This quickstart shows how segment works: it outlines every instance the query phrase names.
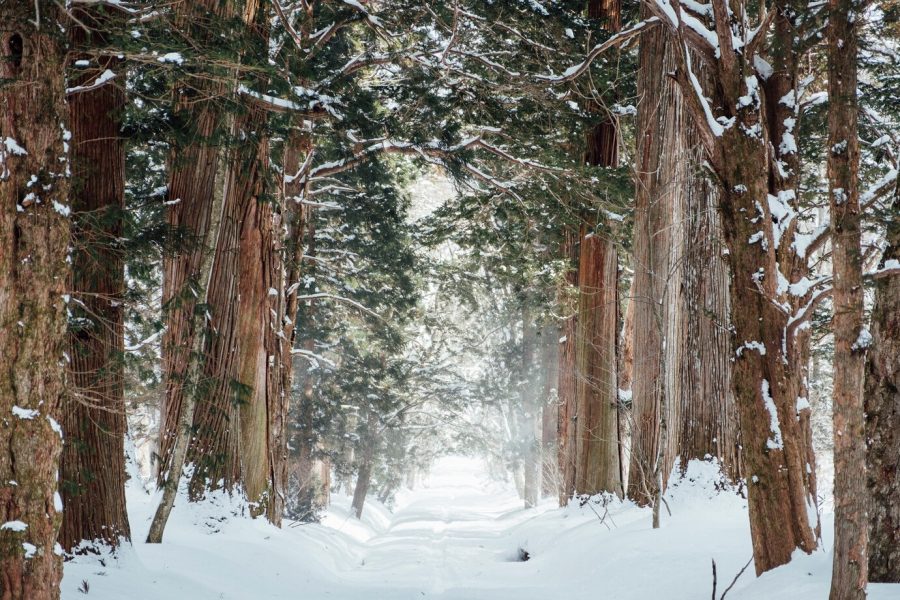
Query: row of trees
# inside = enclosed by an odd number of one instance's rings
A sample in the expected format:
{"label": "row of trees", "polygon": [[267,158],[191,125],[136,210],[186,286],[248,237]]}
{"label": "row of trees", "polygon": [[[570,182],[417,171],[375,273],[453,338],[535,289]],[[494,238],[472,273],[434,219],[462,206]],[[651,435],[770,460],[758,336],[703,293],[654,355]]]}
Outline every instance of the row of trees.
{"label": "row of trees", "polygon": [[[822,301],[830,297],[832,313],[836,539],[832,598],[863,598],[870,560],[875,580],[897,579],[884,571],[897,539],[886,533],[884,507],[873,509],[890,477],[880,463],[866,478],[866,465],[883,456],[881,427],[894,428],[870,399],[868,429],[865,420],[863,386],[867,347],[884,343],[883,333],[873,340],[863,313],[864,281],[891,278],[897,267],[878,240],[895,217],[890,205],[897,193],[896,169],[877,168],[889,117],[878,106],[885,89],[859,95],[860,44],[867,22],[876,37],[886,33],[878,24],[897,7],[838,1],[811,10],[789,2],[684,4],[661,0],[642,3],[641,39],[636,131],[636,194],[633,241],[634,270],[626,335],[632,336],[629,497],[659,509],[659,496],[677,456],[683,467],[689,459],[716,455],[731,478],[746,477],[757,574],[788,562],[797,547],[809,553],[818,545],[819,527],[809,401],[810,320]],[[593,411],[616,411],[606,380],[595,385],[592,365],[579,358],[580,346],[587,342],[604,378],[615,380],[617,361],[601,343],[615,334],[596,335],[597,315],[583,316],[581,299],[575,318],[575,358],[560,368],[590,382],[592,405],[582,409],[582,398],[566,379],[560,379],[560,435],[576,424],[576,445],[588,431],[611,478],[571,484],[563,492],[619,492],[622,485],[614,419],[595,419]],[[596,244],[582,231],[577,280],[580,298],[597,296],[584,268],[604,274],[608,263],[585,249]],[[809,227],[809,208],[821,203],[827,197],[830,214],[818,228]],[[872,321],[881,324],[885,299],[878,297]],[[818,107],[827,96],[827,120],[816,122]],[[585,70],[577,65],[555,81],[567,81]],[[870,393],[885,382],[883,369],[874,378]],[[614,24],[617,6],[601,8]],[[614,278],[597,288],[614,291]],[[827,65],[824,83],[817,62]],[[571,461],[562,443],[561,462]],[[861,153],[861,136],[872,155]],[[598,44],[587,60],[606,49]],[[607,299],[609,313],[617,309],[615,301]],[[827,165],[824,181],[817,170]],[[867,222],[863,210],[877,217]],[[576,471],[582,466],[576,449]]]}
{"label": "row of trees", "polygon": [[[860,598],[867,580],[900,581],[896,516],[898,232],[894,81],[897,5],[838,0],[809,9],[790,0],[698,4],[659,0],[391,2],[206,0],[161,6],[87,1],[0,4],[0,234],[0,345],[5,365],[0,386],[0,591],[12,598],[55,598],[64,552],[93,551],[131,538],[124,502],[127,398],[160,397],[155,473],[163,496],[147,540],[160,543],[180,485],[196,503],[221,490],[244,497],[251,516],[311,518],[330,487],[353,481],[356,514],[371,490],[385,501],[401,484],[401,471],[415,472],[448,446],[484,444],[513,470],[527,506],[545,495],[616,494],[653,507],[656,524],[670,471],[694,458],[717,457],[728,479],[746,485],[757,573],[785,564],[797,547],[811,553],[819,539],[812,410],[808,365],[822,335],[833,343],[836,542],[833,598]],[[412,230],[404,187],[417,172],[409,160],[448,172],[461,192]],[[492,366],[462,370],[451,364],[481,352]],[[463,251],[459,260],[434,260],[446,242]],[[872,281],[874,300],[867,327],[863,286]]]}

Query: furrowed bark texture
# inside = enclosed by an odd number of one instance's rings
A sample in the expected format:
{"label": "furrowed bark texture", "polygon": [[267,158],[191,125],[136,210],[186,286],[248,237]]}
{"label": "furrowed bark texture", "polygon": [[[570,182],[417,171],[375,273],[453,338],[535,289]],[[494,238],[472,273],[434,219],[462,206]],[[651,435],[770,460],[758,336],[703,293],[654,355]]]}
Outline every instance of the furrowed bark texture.
{"label": "furrowed bark texture", "polygon": [[[282,329],[284,287],[280,232],[274,228],[281,218],[265,195],[268,164],[267,111],[256,105],[234,119],[233,139],[243,141],[229,152],[226,175],[223,215],[217,235],[214,265],[210,282],[209,304],[211,333],[205,354],[203,380],[209,383],[196,405],[193,428],[196,434],[188,459],[196,466],[191,484],[192,498],[201,499],[207,490],[221,486],[230,491],[239,485],[251,505],[253,516],[264,514],[274,523],[279,524],[283,507],[285,446],[284,427],[287,394],[283,393],[278,332]],[[243,18],[262,39],[267,39],[266,24],[255,22],[263,16],[248,11]]]}
{"label": "furrowed bark texture", "polygon": [[[117,547],[121,538],[131,539],[125,504],[125,462],[124,439],[126,431],[123,370],[124,336],[123,294],[125,290],[123,258],[117,243],[122,234],[121,215],[124,205],[125,150],[120,130],[125,98],[122,82],[114,79],[101,86],[69,95],[68,102],[72,133],[71,148],[73,181],[72,208],[77,218],[72,266],[71,295],[78,301],[69,307],[75,318],[70,326],[68,384],[63,403],[61,422],[65,435],[60,471],[62,500],[65,507],[58,541],[70,552],[83,540]],[[101,57],[94,68],[85,70],[70,83],[70,87],[88,85],[107,69],[117,72],[121,63],[113,57]],[[96,32],[89,37],[80,27],[72,27],[70,33],[77,48],[87,49],[101,41]],[[80,10],[78,19],[99,28],[109,25],[88,11]]]}
{"label": "furrowed bark texture", "polygon": [[38,27],[34,25],[35,11],[31,2],[0,3],[0,358],[0,524],[16,523],[0,530],[0,598],[7,600],[49,600],[58,598],[62,569],[61,552],[56,545],[62,507],[57,491],[57,475],[62,439],[57,422],[64,389],[66,322],[64,294],[68,276],[66,258],[70,229],[68,215],[69,188],[66,125],[68,117],[64,101],[64,40],[57,29],[62,15],[53,3],[43,3]]}
{"label": "furrowed bark texture", "polygon": [[[737,411],[730,388],[730,341],[728,337],[728,265],[723,261],[718,218],[715,212],[718,190],[702,171],[702,149],[694,145],[697,136],[677,83],[665,74],[677,69],[673,36],[662,27],[641,34],[638,119],[638,179],[636,189],[635,235],[635,276],[632,291],[635,315],[634,338],[635,357],[632,390],[634,420],[628,495],[640,504],[651,504],[659,491],[658,482],[665,486],[677,458],[683,470],[691,459],[718,458],[726,475],[732,480],[739,478],[740,466]],[[708,74],[701,72],[699,78],[708,87]],[[660,448],[663,430],[667,431],[665,448]]]}
{"label": "furrowed bark texture", "polygon": [[[174,94],[174,115],[187,131],[186,137],[175,140],[169,163],[167,222],[171,227],[182,230],[188,241],[185,248],[177,255],[164,257],[162,302],[166,313],[166,326],[162,341],[162,358],[165,392],[161,405],[158,457],[158,484],[164,485],[170,474],[173,454],[185,393],[196,394],[199,383],[188,378],[192,362],[201,358],[193,355],[195,340],[204,327],[203,315],[198,315],[197,300],[206,293],[200,286],[201,272],[205,254],[209,252],[209,236],[215,196],[219,157],[219,138],[225,130],[227,120],[219,103],[228,88],[224,80],[195,75],[176,82]],[[175,26],[188,31],[198,42],[212,35],[219,19],[234,16],[234,1],[200,0],[196,2],[181,2],[176,7]]]}
{"label": "furrowed bark texture", "polygon": [[[621,495],[622,489],[618,428],[617,342],[618,314],[617,285],[618,277],[616,249],[612,241],[594,232],[597,222],[593,216],[586,214],[577,237],[577,247],[567,233],[566,249],[577,255],[577,300],[576,317],[565,325],[566,345],[561,352],[560,373],[560,452],[563,476],[562,505],[574,493],[591,494],[609,492]],[[587,133],[584,156],[585,163],[605,167],[615,167],[618,160],[618,134],[616,121],[607,115]],[[604,28],[616,32],[620,27],[620,5],[618,0],[589,0],[587,7],[588,16],[601,21]],[[570,339],[574,340],[574,347],[567,347]]]}
{"label": "furrowed bark texture", "polygon": [[[772,32],[765,40],[769,68],[760,68],[755,43],[732,50],[731,15],[750,13],[743,2],[712,1],[717,39],[722,51],[717,55],[683,30],[673,27],[654,2],[642,3],[648,10],[658,12],[662,22],[676,38],[678,69],[674,72],[707,159],[722,185],[718,208],[731,274],[729,293],[732,307],[732,340],[734,355],[731,384],[739,411],[744,464],[749,482],[749,508],[755,567],[758,574],[788,562],[796,548],[809,553],[817,547],[819,524],[815,496],[815,463],[812,451],[805,383],[808,358],[808,338],[799,309],[808,303],[812,290],[794,291],[790,285],[801,281],[809,271],[804,251],[794,244],[797,225],[796,186],[799,159],[793,133],[800,115],[795,90],[798,54],[792,41],[802,7],[792,0],[779,0],[774,6]],[[695,87],[695,68],[688,45],[698,50],[713,85],[701,95]]]}
{"label": "furrowed bark texture", "polygon": [[[700,173],[688,173],[684,210],[675,213],[680,241],[678,252],[679,283],[673,291],[673,316],[670,320],[666,346],[668,355],[667,394],[675,414],[664,473],[669,473],[677,457],[683,470],[692,459],[718,458],[725,476],[734,483],[743,477],[739,421],[731,385],[731,361],[729,281],[728,266],[723,257],[724,252],[716,206],[719,191],[713,183]],[[699,170],[701,162],[696,149],[687,148],[686,161],[690,168]]]}
{"label": "furrowed bark texture", "polygon": [[628,496],[640,505],[652,505],[657,495],[657,471],[661,430],[670,420],[671,415],[662,413],[665,402],[664,340],[668,330],[668,295],[678,283],[672,270],[675,250],[673,246],[673,216],[684,192],[685,175],[682,132],[683,122],[679,89],[665,74],[675,69],[669,33],[661,27],[641,34],[638,79],[639,100],[637,126],[638,136],[634,239],[634,274],[630,301],[634,306],[631,433]]}
{"label": "furrowed bark texture", "polygon": [[829,102],[828,173],[830,200],[833,277],[833,333],[834,337],[833,398],[835,535],[830,600],[861,600],[865,599],[868,576],[865,419],[863,397],[866,347],[863,298],[859,184],[858,178],[859,160],[857,82],[857,53],[858,41],[855,23],[858,15],[856,3],[850,0],[830,0],[829,5],[828,44]]}
{"label": "furrowed bark texture", "polygon": [[612,242],[596,234],[582,236],[580,247],[578,288],[579,292],[578,321],[576,340],[575,447],[575,492],[582,494],[595,494],[603,492],[622,494],[621,472],[619,459],[616,364],[617,319],[618,311],[617,285],[618,263],[616,249]]}
{"label": "furrowed bark texture", "polygon": [[[873,582],[900,583],[900,503],[897,498],[900,487],[900,277],[894,276],[877,280],[875,286],[875,301],[872,314],[871,331],[873,342],[868,351],[865,381],[866,438],[868,442],[867,469],[869,503],[869,580]],[[886,236],[888,244],[882,259],[882,265],[890,260],[900,261],[900,189],[898,187],[893,203],[893,216],[889,222]]]}

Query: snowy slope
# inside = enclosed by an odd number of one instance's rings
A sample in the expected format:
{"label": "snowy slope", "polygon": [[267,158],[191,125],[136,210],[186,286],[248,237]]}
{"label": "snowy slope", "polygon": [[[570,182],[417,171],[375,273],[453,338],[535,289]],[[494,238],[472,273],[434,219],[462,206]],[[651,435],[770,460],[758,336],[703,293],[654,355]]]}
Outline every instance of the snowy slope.
{"label": "snowy slope", "polygon": [[[450,458],[439,461],[424,488],[399,494],[393,515],[373,501],[367,504],[362,522],[349,515],[349,499],[338,498],[321,525],[287,526],[281,531],[260,521],[222,516],[241,507],[224,499],[200,505],[177,504],[162,546],[139,543],[122,551],[117,559],[79,558],[65,566],[63,599],[188,599],[192,600],[319,599],[409,600],[427,598],[462,600],[547,600],[667,598],[671,600],[709,598],[712,590],[711,559],[717,560],[720,594],[751,556],[745,501],[734,495],[711,492],[711,472],[699,464],[689,472],[695,480],[673,487],[668,500],[673,516],[664,515],[662,529],[652,531],[650,511],[625,503],[557,510],[550,499],[537,509],[523,510],[514,490],[488,480],[480,463],[472,459]],[[750,566],[728,595],[727,599],[818,600],[827,598],[831,555],[821,550],[812,556],[798,555],[791,564],[757,579]],[[155,499],[133,488],[128,499],[135,540],[144,539]],[[900,586],[870,586],[870,600],[900,599]],[[527,562],[519,561],[520,549],[531,555]],[[77,591],[87,581],[89,595]],[[825,529],[830,533],[831,521],[826,515]]]}

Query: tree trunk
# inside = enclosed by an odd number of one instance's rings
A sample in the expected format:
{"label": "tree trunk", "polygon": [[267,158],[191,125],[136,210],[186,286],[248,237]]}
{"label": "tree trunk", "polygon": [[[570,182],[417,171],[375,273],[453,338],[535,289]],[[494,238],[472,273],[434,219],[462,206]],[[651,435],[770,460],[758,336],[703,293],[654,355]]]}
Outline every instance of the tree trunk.
{"label": "tree trunk", "polygon": [[768,176],[757,167],[767,160],[765,147],[736,131],[725,155],[725,170],[729,173],[720,202],[724,235],[728,245],[732,274],[730,293],[733,305],[742,308],[732,312],[735,359],[732,378],[733,391],[740,410],[741,433],[749,485],[749,505],[756,569],[758,574],[788,562],[797,547],[808,553],[816,548],[818,517],[815,502],[811,441],[803,430],[800,400],[803,374],[797,345],[790,339],[789,316],[775,303],[778,267],[773,254],[760,247],[761,242],[747,243],[761,232],[756,218],[757,206],[765,206],[768,201]]}
{"label": "tree trunk", "polygon": [[[792,0],[783,0],[774,6],[774,31],[767,44],[771,69],[759,69],[750,46],[707,59],[712,84],[700,98],[681,28],[665,25],[683,43],[677,44],[678,69],[674,71],[709,162],[722,185],[718,208],[731,271],[729,293],[732,306],[741,308],[732,313],[732,346],[735,351],[731,385],[740,413],[742,454],[750,481],[748,499],[755,566],[758,574],[788,562],[796,548],[809,553],[817,546],[819,524],[815,496],[815,463],[811,442],[805,379],[809,345],[801,308],[809,300],[810,292],[794,294],[790,284],[799,283],[809,270],[805,254],[793,241],[797,226],[796,187],[799,160],[793,132],[800,116],[796,94],[797,50],[793,40],[802,6]],[[729,11],[724,0],[714,0],[712,7],[721,19]],[[746,9],[742,1],[730,5],[737,15]],[[716,34],[731,45],[726,27]]]}
{"label": "tree trunk", "polygon": [[[195,367],[191,364],[201,359],[192,351],[204,349],[195,342],[204,327],[204,315],[198,314],[198,299],[206,294],[200,282],[205,255],[210,253],[209,236],[215,200],[219,157],[219,137],[228,130],[229,124],[220,103],[227,90],[225,81],[198,75],[175,83],[174,115],[187,129],[186,141],[175,140],[168,165],[168,202],[165,219],[170,226],[180,230],[187,240],[187,246],[179,254],[164,256],[162,303],[165,312],[166,326],[162,340],[162,361],[165,389],[161,404],[158,458],[158,485],[163,486],[170,475],[173,455],[185,394],[196,394],[200,382],[189,380],[188,375]],[[201,0],[196,2],[182,2],[177,5],[176,25],[188,31],[196,43],[220,33],[209,31],[208,17],[228,18],[234,16],[234,1]]]}
{"label": "tree trunk", "polygon": [[[617,253],[612,242],[595,234],[596,219],[585,212],[585,221],[576,235],[574,231],[567,232],[563,251],[577,258],[577,270],[569,281],[578,285],[575,315],[564,324],[565,345],[560,354],[560,411],[559,426],[560,458],[563,486],[560,495],[560,505],[565,505],[573,493],[595,494],[603,491],[621,494],[621,467],[619,459],[617,368]],[[618,166],[618,133],[615,119],[605,114],[587,134],[584,155],[584,163],[604,167]],[[610,32],[618,31],[621,21],[619,0],[589,0],[587,4],[588,17],[602,21],[602,27]]]}
{"label": "tree trunk", "polygon": [[[103,85],[69,95],[68,101],[72,132],[71,149],[73,182],[72,207],[77,219],[76,242],[72,257],[71,295],[79,301],[70,307],[73,317],[69,335],[68,389],[63,401],[62,426],[66,434],[60,466],[62,500],[65,507],[59,540],[65,550],[73,551],[82,540],[117,546],[122,538],[131,539],[125,504],[125,465],[124,438],[126,431],[123,370],[124,337],[123,298],[125,290],[123,257],[117,242],[122,234],[121,212],[124,206],[125,150],[120,131],[125,96],[121,81],[114,80]],[[121,61],[108,56],[99,58],[96,68],[84,70],[70,83],[70,87],[88,85],[107,69],[116,71]],[[97,44],[99,33],[89,37],[79,26],[70,28],[75,48],[88,49]],[[110,24],[90,11],[78,10],[78,19],[101,29]]]}
{"label": "tree trunk", "polygon": [[[866,437],[868,441],[867,468],[869,503],[869,580],[873,582],[900,583],[900,503],[896,500],[900,485],[900,277],[896,275],[876,281],[871,330],[873,342],[868,351],[865,386]],[[893,204],[893,211],[886,235],[888,244],[882,259],[882,266],[889,261],[900,262],[900,190],[898,187]]]}
{"label": "tree trunk", "polygon": [[[740,465],[737,411],[730,388],[730,365],[728,269],[723,257],[716,209],[718,190],[702,172],[703,151],[693,145],[697,137],[678,85],[666,74],[676,69],[672,34],[659,27],[641,35],[638,120],[638,180],[636,188],[635,237],[635,278],[633,286],[635,362],[632,389],[634,413],[629,495],[640,504],[652,504],[666,482],[677,458],[683,470],[691,459],[718,458],[725,473],[734,481],[740,476]],[[711,85],[709,73],[701,71],[699,77],[705,88]],[[661,442],[662,426],[667,432],[665,444]]]}
{"label": "tree trunk", "polygon": [[859,164],[857,81],[857,40],[855,3],[850,0],[831,0],[828,29],[828,89],[829,105],[828,172],[830,199],[833,276],[833,325],[834,343],[833,400],[835,540],[830,600],[863,600],[866,596],[866,586],[868,577],[865,419],[863,397],[866,349],[870,340],[864,326],[859,188],[858,174]]}
{"label": "tree trunk", "polygon": [[[743,478],[739,421],[731,384],[732,349],[729,337],[730,323],[729,276],[716,208],[719,190],[709,179],[695,172],[687,174],[685,211],[680,211],[679,238],[679,283],[674,291],[673,307],[666,347],[668,371],[666,387],[674,416],[666,464],[668,473],[677,457],[683,470],[694,459],[717,458],[725,476],[734,483]],[[691,154],[687,158],[689,169],[700,169],[700,157],[695,149],[685,149]]]}
{"label": "tree trunk", "polygon": [[370,485],[377,443],[377,435],[375,430],[378,425],[375,413],[370,411],[367,420],[366,430],[363,439],[362,455],[359,464],[356,484],[354,489],[351,507],[357,519],[361,519],[363,509]]}
{"label": "tree trunk", "polygon": [[675,69],[669,34],[661,27],[641,34],[638,73],[637,172],[634,235],[634,276],[630,296],[634,315],[633,342],[634,356],[631,388],[632,416],[628,496],[641,506],[653,504],[657,496],[658,471],[669,472],[659,463],[661,428],[671,415],[661,413],[666,405],[663,364],[665,359],[664,343],[671,317],[669,299],[678,283],[673,240],[677,208],[682,206],[688,170],[685,165],[682,105],[677,85],[665,74]]}
{"label": "tree trunk", "polygon": [[568,227],[564,234],[562,253],[568,260],[570,265],[565,274],[566,281],[560,296],[562,308],[566,316],[562,326],[562,336],[559,340],[558,397],[557,433],[560,481],[559,498],[560,507],[566,505],[575,492],[575,402],[576,380],[575,348],[577,323],[577,308],[575,294],[577,283],[577,270],[574,266],[578,255],[577,232]]}
{"label": "tree trunk", "polygon": [[616,364],[616,345],[618,324],[617,273],[618,266],[616,249],[612,242],[593,233],[582,236],[579,263],[579,300],[576,354],[575,435],[575,490],[581,494],[613,493],[621,495],[622,487],[619,459]]}
{"label": "tree trunk", "polygon": [[48,600],[58,598],[62,570],[61,551],[56,542],[63,508],[56,488],[62,437],[57,421],[64,390],[66,320],[64,291],[68,276],[66,256],[70,238],[68,169],[64,68],[64,42],[58,30],[63,14],[53,3],[43,3],[37,27],[32,2],[0,3],[0,132],[0,366],[0,524],[0,596],[5,600]]}
{"label": "tree trunk", "polygon": [[558,355],[560,331],[556,326],[545,326],[542,330],[540,338],[542,359],[542,370],[544,377],[541,398],[542,405],[541,412],[541,428],[542,464],[541,485],[542,496],[558,495],[559,486],[558,451],[557,426],[558,404],[558,396],[557,392],[559,359]]}
{"label": "tree trunk", "polygon": [[539,340],[529,307],[525,306],[522,310],[522,358],[520,374],[520,405],[517,412],[521,420],[519,428],[520,440],[523,453],[523,497],[526,509],[536,506],[540,497],[540,452],[539,431],[540,409],[538,386],[535,376],[537,370],[535,362],[535,347]]}
{"label": "tree trunk", "polygon": [[269,369],[276,369],[275,360],[269,365],[269,332],[280,325],[278,315],[281,281],[280,262],[273,232],[272,205],[262,198],[268,151],[267,140],[259,138],[266,119],[259,109],[252,109],[249,115],[238,119],[234,133],[252,140],[235,149],[226,177],[225,206],[217,243],[215,264],[210,283],[210,325],[214,333],[210,336],[203,377],[209,383],[196,407],[194,421],[195,438],[190,457],[196,468],[191,486],[194,499],[201,497],[208,486],[217,487],[219,481],[229,490],[239,483],[250,502],[259,503],[272,496],[267,417],[267,405],[272,404],[273,414],[278,413],[278,389],[269,397],[269,385],[281,381],[280,373],[268,378]]}

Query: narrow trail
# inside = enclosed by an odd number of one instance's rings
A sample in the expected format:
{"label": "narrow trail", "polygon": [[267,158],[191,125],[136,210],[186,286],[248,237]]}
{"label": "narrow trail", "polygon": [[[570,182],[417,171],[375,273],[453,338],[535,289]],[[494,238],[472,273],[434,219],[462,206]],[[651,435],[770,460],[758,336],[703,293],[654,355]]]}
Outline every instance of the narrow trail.
{"label": "narrow trail", "polygon": [[[522,502],[513,489],[489,481],[479,461],[450,457],[438,463],[422,488],[400,495],[389,523],[383,531],[366,540],[364,554],[359,569],[346,574],[347,580],[370,585],[379,579],[399,597],[417,597],[475,599],[484,598],[523,598],[521,586],[508,583],[516,579],[516,572],[531,571],[529,565],[518,560],[519,541],[511,529],[551,508],[551,503],[542,508],[524,511]],[[419,594],[406,596],[407,591]],[[370,590],[379,598],[377,590]]]}

